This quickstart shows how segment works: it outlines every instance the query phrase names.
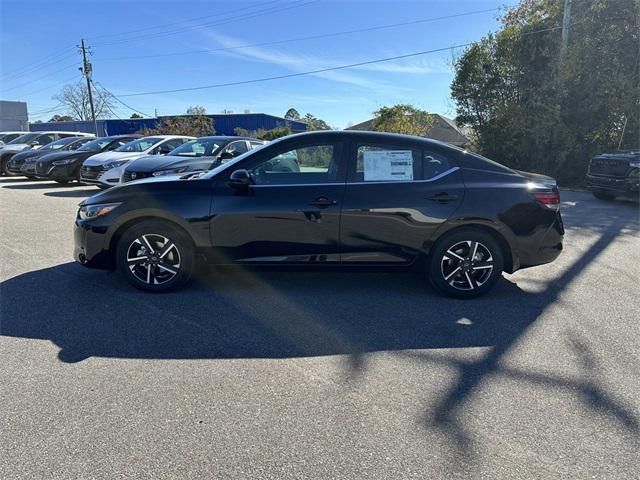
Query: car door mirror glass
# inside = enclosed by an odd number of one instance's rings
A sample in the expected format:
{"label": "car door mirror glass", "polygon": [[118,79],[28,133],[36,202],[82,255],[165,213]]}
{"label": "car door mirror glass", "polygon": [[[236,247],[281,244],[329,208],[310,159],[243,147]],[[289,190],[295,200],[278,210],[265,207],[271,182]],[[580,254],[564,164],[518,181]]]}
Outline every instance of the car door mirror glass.
{"label": "car door mirror glass", "polygon": [[231,152],[227,151],[223,151],[218,157],[219,160],[226,161],[231,159],[235,157],[234,156]]}

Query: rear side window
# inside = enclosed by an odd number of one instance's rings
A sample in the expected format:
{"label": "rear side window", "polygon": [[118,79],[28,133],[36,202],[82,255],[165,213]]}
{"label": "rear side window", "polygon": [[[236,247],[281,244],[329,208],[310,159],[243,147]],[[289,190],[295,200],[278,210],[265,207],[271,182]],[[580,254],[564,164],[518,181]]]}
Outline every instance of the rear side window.
{"label": "rear side window", "polygon": [[430,179],[447,171],[452,166],[447,156],[437,152],[428,150],[423,150],[421,179],[426,180]]}

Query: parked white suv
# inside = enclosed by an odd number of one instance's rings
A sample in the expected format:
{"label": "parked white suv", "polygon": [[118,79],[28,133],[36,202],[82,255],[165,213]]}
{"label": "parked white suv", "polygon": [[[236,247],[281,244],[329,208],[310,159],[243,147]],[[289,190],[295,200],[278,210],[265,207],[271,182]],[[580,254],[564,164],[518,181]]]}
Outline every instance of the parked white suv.
{"label": "parked white suv", "polygon": [[[128,163],[145,155],[165,155],[179,146],[196,137],[169,135],[158,135],[145,137],[130,142],[112,151],[100,153],[90,157],[82,164],[80,181],[83,183],[96,185],[102,188],[107,188],[118,184],[125,168]],[[92,170],[93,178],[86,178],[82,172]],[[95,177],[96,170],[100,173]]]}
{"label": "parked white suv", "polygon": [[27,132],[15,138],[6,144],[0,146],[0,170],[5,176],[15,175],[8,170],[8,161],[17,153],[26,149],[37,149],[45,145],[63,138],[83,136],[93,137],[93,134],[79,132],[59,131],[44,131],[40,132]]}

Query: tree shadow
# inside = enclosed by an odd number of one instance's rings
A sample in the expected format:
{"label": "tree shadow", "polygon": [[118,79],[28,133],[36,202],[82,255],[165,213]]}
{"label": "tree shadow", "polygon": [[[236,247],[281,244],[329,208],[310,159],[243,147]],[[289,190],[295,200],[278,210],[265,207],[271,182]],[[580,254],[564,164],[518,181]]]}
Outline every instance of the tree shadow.
{"label": "tree shadow", "polygon": [[[557,302],[562,291],[619,236],[637,234],[638,222],[635,213],[620,215],[618,207],[601,208],[579,198],[565,215],[569,239],[589,228],[598,239],[554,281],[541,284],[539,293],[526,293],[509,277],[502,279],[489,295],[469,302],[444,298],[429,289],[421,275],[409,272],[351,271],[328,272],[219,269],[208,275],[200,275],[189,287],[169,294],[153,295],[135,291],[119,276],[88,270],[72,262],[19,275],[0,283],[0,335],[48,340],[59,346],[59,359],[64,362],[78,362],[92,356],[119,358],[178,359],[288,358],[328,355],[346,355],[349,360],[345,381],[355,381],[368,370],[367,353],[382,351],[428,363],[441,364],[457,370],[457,380],[424,416],[424,426],[442,431],[461,455],[457,457],[461,463],[473,462],[474,442],[462,419],[462,412],[487,378],[503,376],[532,384],[571,391],[590,409],[612,416],[637,437],[639,429],[637,415],[627,406],[612,397],[593,374],[581,381],[551,374],[533,372],[508,366],[504,360],[545,310]],[[585,370],[596,371],[598,362],[584,341],[576,337],[569,343]],[[461,360],[438,354],[437,349],[488,347],[488,351],[476,360]]]}

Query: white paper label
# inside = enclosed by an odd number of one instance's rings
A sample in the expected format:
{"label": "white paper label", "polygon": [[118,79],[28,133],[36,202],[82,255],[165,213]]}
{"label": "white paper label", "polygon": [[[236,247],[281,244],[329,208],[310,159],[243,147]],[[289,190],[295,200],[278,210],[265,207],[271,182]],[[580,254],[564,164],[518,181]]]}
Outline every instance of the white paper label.
{"label": "white paper label", "polygon": [[373,150],[369,151],[364,151],[364,181],[412,180],[413,180],[413,159],[411,150],[398,150],[388,151]]}

